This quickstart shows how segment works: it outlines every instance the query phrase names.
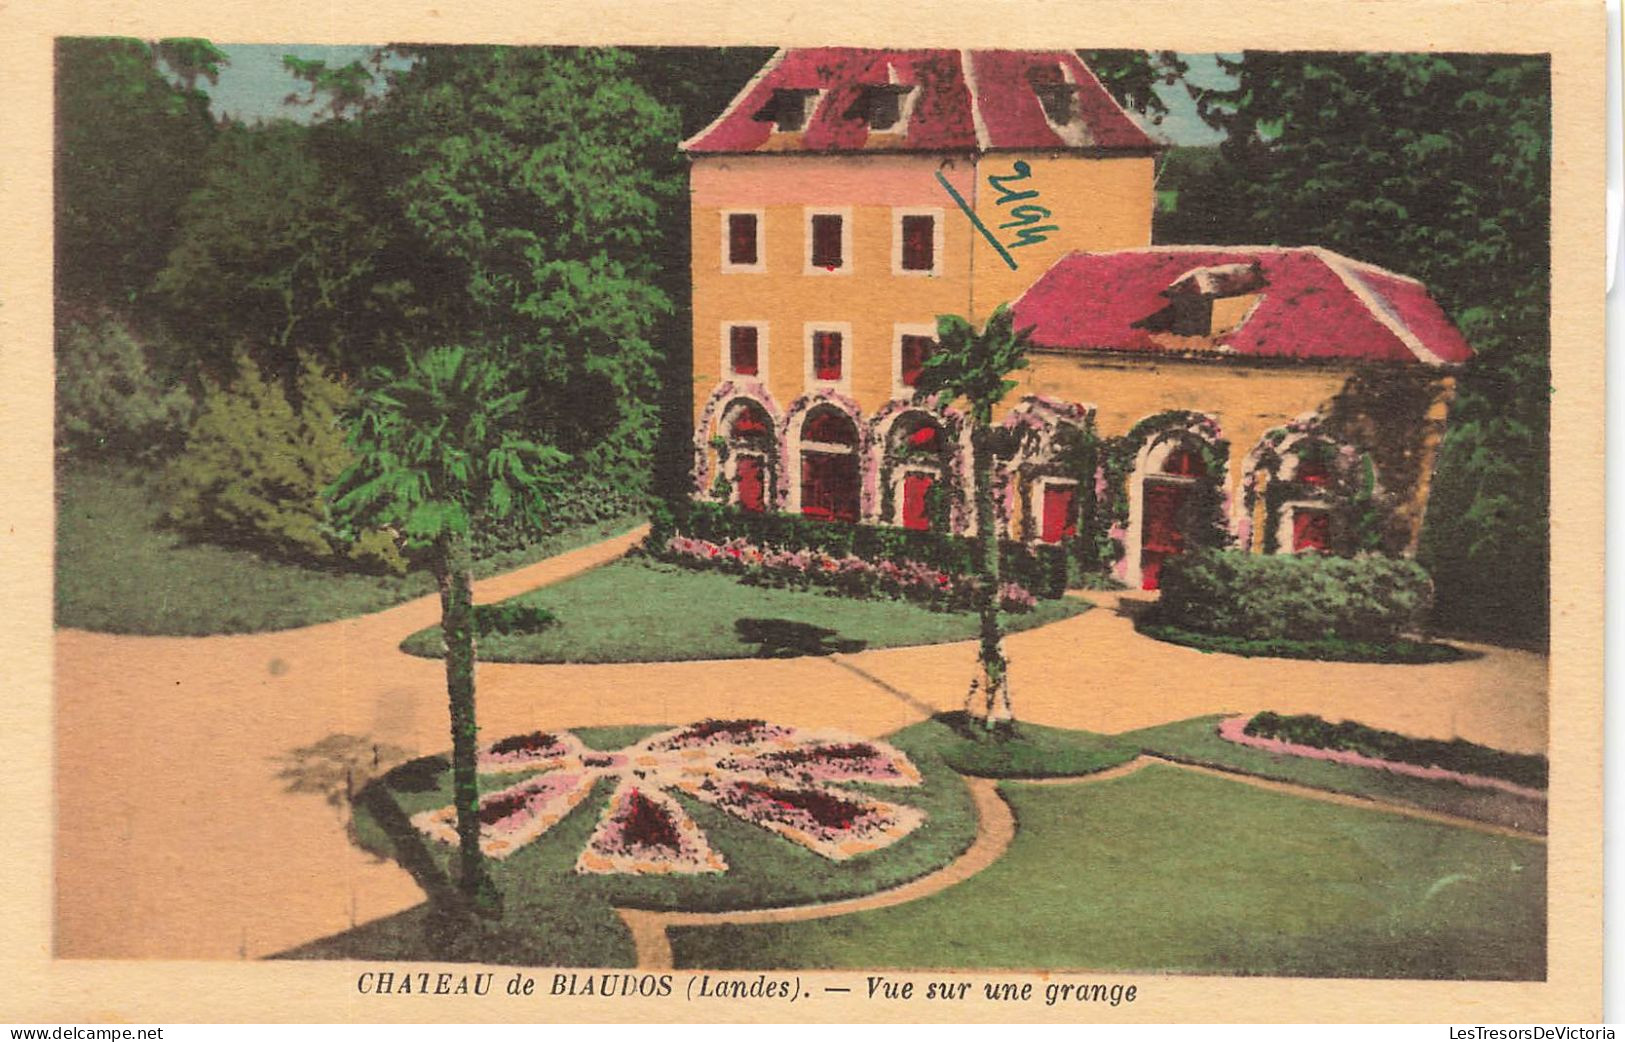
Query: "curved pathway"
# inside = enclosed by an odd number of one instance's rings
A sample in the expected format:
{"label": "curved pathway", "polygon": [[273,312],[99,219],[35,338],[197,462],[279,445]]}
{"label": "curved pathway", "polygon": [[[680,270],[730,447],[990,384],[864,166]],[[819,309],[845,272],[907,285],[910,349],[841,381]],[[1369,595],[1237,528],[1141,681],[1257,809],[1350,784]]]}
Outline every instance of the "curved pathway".
{"label": "curved pathway", "polygon": [[[403,637],[438,620],[438,600],[431,595],[373,615],[289,631],[203,638],[132,637],[62,629],[56,633],[56,953],[60,958],[260,958],[413,906],[423,897],[404,870],[359,852],[347,839],[342,811],[286,773],[293,752],[345,735],[364,753],[376,745],[381,760],[438,751],[449,745],[442,665],[398,652]],[[1313,712],[1425,737],[1459,737],[1514,751],[1544,750],[1546,736],[1545,657],[1490,647],[1477,659],[1425,667],[1237,659],[1164,644],[1137,636],[1114,595],[1093,595],[1098,610],[1008,638],[1018,714],[1032,722],[1111,733],[1204,714],[1257,711]],[[487,734],[608,724],[672,724],[714,715],[749,715],[877,737],[961,703],[976,660],[972,642],[817,658],[610,665],[479,665],[479,716]],[[569,577],[620,556],[642,533],[631,533],[477,584],[476,598],[488,602]]]}

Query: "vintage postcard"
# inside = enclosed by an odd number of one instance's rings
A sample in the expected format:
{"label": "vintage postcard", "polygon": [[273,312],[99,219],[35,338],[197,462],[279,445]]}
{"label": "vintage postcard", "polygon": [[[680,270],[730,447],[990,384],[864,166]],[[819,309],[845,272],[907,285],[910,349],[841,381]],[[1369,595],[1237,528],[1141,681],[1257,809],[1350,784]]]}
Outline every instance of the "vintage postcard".
{"label": "vintage postcard", "polygon": [[1601,905],[1602,5],[1552,2],[1083,5],[935,6],[929,19],[818,7],[509,9],[503,16],[205,8],[9,12],[5,401],[8,588],[16,593],[5,723],[11,864],[1,1017],[18,1022],[346,1020],[1600,1021]]}

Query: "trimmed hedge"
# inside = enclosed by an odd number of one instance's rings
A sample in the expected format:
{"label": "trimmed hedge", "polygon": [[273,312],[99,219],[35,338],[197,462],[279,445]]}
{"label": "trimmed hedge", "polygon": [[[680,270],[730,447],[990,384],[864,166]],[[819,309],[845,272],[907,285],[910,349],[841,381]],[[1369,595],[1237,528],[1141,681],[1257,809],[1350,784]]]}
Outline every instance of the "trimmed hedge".
{"label": "trimmed hedge", "polygon": [[1351,752],[1380,759],[1474,775],[1497,778],[1530,788],[1545,789],[1548,781],[1548,763],[1544,756],[1504,752],[1458,739],[1447,741],[1414,738],[1348,721],[1332,723],[1312,714],[1285,716],[1267,711],[1256,714],[1243,729],[1248,735],[1319,748]]}
{"label": "trimmed hedge", "polygon": [[494,604],[475,605],[475,629],[480,635],[499,634],[519,634],[536,633],[558,624],[557,616],[545,607],[520,602],[507,601]]}
{"label": "trimmed hedge", "polygon": [[[663,506],[655,510],[647,546],[660,555],[673,535],[679,534],[720,544],[732,539],[742,539],[754,546],[789,551],[819,551],[835,557],[855,556],[868,561],[917,561],[956,575],[971,575],[976,573],[976,542],[968,537],[889,526],[824,521],[791,514],[748,512],[733,506],[714,503],[688,503],[673,510]],[[1001,543],[1001,581],[1018,584],[1039,598],[1060,598],[1068,587],[1069,561],[1065,548],[1058,545],[1029,545],[1004,539]]]}
{"label": "trimmed hedge", "polygon": [[1261,641],[1276,640],[1394,643],[1402,633],[1419,630],[1431,604],[1432,585],[1426,571],[1411,560],[1372,555],[1344,558],[1315,554],[1261,555],[1240,551],[1197,550],[1168,560],[1160,576],[1162,593],[1154,622],[1189,631]]}

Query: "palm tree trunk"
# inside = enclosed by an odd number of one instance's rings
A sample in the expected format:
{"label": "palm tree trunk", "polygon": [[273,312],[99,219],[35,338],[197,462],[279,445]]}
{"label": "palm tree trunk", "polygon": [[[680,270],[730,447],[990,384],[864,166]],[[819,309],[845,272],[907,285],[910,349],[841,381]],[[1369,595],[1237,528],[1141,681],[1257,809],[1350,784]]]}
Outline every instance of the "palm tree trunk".
{"label": "palm tree trunk", "polygon": [[437,562],[442,611],[442,624],[452,739],[453,795],[459,840],[460,888],[476,910],[489,915],[499,910],[499,896],[490,878],[480,846],[479,795],[477,771],[478,731],[475,700],[475,667],[476,655],[472,590],[472,558],[466,537],[453,533],[442,538]]}
{"label": "palm tree trunk", "polygon": [[972,437],[979,578],[977,589],[977,605],[980,618],[979,635],[980,693],[974,685],[967,703],[967,713],[974,719],[981,719],[990,730],[996,723],[1013,721],[1013,709],[1008,688],[1007,665],[1002,646],[1003,631],[999,613],[1000,566],[998,521],[993,492],[994,456],[990,442],[991,430],[982,426]]}

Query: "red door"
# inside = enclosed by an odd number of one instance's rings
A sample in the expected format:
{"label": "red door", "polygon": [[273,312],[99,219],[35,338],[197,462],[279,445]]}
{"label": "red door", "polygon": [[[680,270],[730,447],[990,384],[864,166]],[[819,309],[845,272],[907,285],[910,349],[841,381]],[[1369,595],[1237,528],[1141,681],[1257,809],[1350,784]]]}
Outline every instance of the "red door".
{"label": "red door", "polygon": [[754,512],[761,512],[765,509],[763,471],[760,458],[749,455],[740,455],[736,462],[735,481],[738,503],[743,510]]}
{"label": "red door", "polygon": [[1330,514],[1325,510],[1310,508],[1296,508],[1293,513],[1293,552],[1316,551],[1330,551]]}
{"label": "red door", "polygon": [[923,531],[930,529],[930,520],[927,507],[927,494],[935,482],[931,476],[923,474],[909,474],[904,477],[902,488],[902,526],[907,529]]}
{"label": "red door", "polygon": [[1045,486],[1043,496],[1041,538],[1046,543],[1058,543],[1076,534],[1075,507],[1075,486],[1051,486]]}
{"label": "red door", "polygon": [[1147,480],[1144,485],[1144,503],[1142,527],[1142,589],[1155,590],[1160,587],[1160,571],[1164,560],[1183,552],[1185,542],[1181,519],[1185,502],[1191,490],[1189,485]]}

